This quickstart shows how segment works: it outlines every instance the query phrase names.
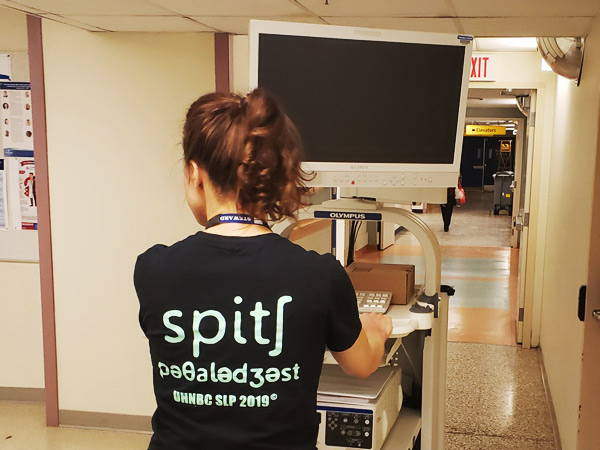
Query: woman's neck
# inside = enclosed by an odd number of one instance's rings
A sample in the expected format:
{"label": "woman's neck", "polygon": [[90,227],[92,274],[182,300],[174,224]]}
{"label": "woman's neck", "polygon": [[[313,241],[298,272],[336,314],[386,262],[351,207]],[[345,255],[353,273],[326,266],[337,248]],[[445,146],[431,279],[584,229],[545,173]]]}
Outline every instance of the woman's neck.
{"label": "woman's neck", "polygon": [[[206,233],[227,236],[253,236],[272,233],[270,229],[262,225],[234,222],[228,223],[218,223],[205,230]],[[207,214],[207,220],[219,215],[230,214],[249,215],[245,213],[237,212],[235,208],[230,209],[226,208],[219,208],[218,212],[210,214]]]}
{"label": "woman's neck", "polygon": [[[270,229],[260,225],[241,223],[221,223],[205,230],[206,233],[227,236],[253,236],[272,233]],[[211,191],[206,200],[206,216],[208,220],[218,215],[225,214],[248,214],[243,211],[238,211],[237,199],[237,195],[227,196],[217,196]],[[262,217],[255,217],[262,220]]]}
{"label": "woman's neck", "polygon": [[210,234],[213,234],[225,236],[234,236],[247,237],[273,233],[269,229],[259,225],[252,225],[232,223],[227,223],[225,224],[220,224],[207,229],[203,232]]}

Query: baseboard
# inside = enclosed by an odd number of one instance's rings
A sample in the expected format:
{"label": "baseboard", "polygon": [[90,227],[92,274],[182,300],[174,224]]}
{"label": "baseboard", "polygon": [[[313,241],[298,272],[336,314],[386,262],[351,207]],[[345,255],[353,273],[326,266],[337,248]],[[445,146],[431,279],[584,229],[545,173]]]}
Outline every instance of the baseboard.
{"label": "baseboard", "polygon": [[151,416],[146,416],[93,412],[69,410],[59,410],[59,422],[61,426],[84,428],[88,428],[114,430],[141,432],[152,432],[151,421]]}
{"label": "baseboard", "polygon": [[9,401],[32,402],[45,402],[45,388],[32,388],[10,387],[0,387],[0,401]]}
{"label": "baseboard", "polygon": [[555,450],[562,450],[562,448],[559,431],[558,424],[549,385],[546,371],[543,358],[543,354],[540,347],[538,353],[540,362],[541,372],[542,379],[550,411],[555,444]]}

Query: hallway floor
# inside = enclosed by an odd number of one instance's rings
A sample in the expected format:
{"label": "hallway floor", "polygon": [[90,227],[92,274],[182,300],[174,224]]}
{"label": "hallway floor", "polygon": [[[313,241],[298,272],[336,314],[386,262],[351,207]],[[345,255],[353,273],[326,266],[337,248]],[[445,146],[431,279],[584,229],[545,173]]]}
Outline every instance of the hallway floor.
{"label": "hallway floor", "polygon": [[543,381],[538,349],[524,349],[519,346],[506,346],[470,343],[448,343],[447,404],[445,430],[445,450],[558,450],[555,441],[551,412]]}
{"label": "hallway floor", "polygon": [[45,406],[40,403],[28,403],[6,402],[0,401],[0,450],[143,450],[147,449],[151,434],[68,428],[64,427],[54,428],[45,426]]}

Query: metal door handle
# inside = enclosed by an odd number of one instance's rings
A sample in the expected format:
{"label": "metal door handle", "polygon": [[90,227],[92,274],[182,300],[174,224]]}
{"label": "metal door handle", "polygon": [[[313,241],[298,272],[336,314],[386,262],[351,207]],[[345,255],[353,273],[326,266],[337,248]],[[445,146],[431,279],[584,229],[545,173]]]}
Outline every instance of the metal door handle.
{"label": "metal door handle", "polygon": [[593,310],[592,313],[592,317],[595,318],[595,319],[600,321],[600,310],[596,309],[598,310]]}

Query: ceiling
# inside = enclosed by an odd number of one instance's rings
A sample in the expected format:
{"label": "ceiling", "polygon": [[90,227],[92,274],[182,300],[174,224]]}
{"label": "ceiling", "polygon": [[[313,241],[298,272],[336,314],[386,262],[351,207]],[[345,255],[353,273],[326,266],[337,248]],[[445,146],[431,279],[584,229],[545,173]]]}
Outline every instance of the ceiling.
{"label": "ceiling", "polygon": [[247,34],[249,19],[254,18],[313,23],[394,29],[471,34],[478,37],[491,37],[586,36],[594,17],[600,15],[600,0],[504,0],[500,2],[481,0],[254,0],[0,0],[1,5],[92,31],[185,32],[225,32],[235,34]]}
{"label": "ceiling", "polygon": [[[508,89],[470,88],[468,92],[467,107],[471,109],[496,109],[500,108],[505,109],[509,109],[517,111],[517,96],[530,96],[530,90],[516,89]],[[521,113],[517,112],[515,117],[522,117]]]}

